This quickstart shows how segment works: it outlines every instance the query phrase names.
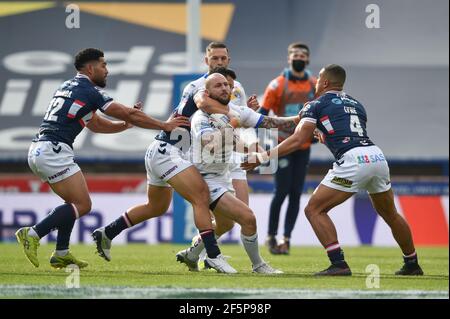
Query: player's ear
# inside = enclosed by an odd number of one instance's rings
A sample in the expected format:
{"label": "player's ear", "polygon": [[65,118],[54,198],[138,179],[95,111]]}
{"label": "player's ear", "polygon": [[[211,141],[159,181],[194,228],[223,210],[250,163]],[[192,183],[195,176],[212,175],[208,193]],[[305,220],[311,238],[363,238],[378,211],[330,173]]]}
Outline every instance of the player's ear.
{"label": "player's ear", "polygon": [[205,54],[204,61],[206,65],[210,65],[208,63],[208,58]]}
{"label": "player's ear", "polygon": [[94,72],[94,67],[92,63],[87,63],[86,66],[87,72],[88,70],[88,74],[93,74]]}

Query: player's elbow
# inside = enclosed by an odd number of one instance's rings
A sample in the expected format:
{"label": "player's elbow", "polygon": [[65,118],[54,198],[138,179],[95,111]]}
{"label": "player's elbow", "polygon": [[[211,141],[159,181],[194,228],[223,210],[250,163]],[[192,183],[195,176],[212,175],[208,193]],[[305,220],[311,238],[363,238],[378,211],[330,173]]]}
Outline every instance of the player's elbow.
{"label": "player's elbow", "polygon": [[97,117],[93,117],[88,123],[86,126],[89,130],[95,133],[99,133],[100,129],[99,124],[96,118]]}
{"label": "player's elbow", "polygon": [[207,99],[200,98],[196,100],[195,99],[195,103],[198,108],[199,109],[203,111],[205,111],[205,110],[208,106],[206,100]]}
{"label": "player's elbow", "polygon": [[198,108],[204,111],[204,109],[208,106],[207,101],[206,94],[203,92],[198,92],[194,97],[194,102]]}

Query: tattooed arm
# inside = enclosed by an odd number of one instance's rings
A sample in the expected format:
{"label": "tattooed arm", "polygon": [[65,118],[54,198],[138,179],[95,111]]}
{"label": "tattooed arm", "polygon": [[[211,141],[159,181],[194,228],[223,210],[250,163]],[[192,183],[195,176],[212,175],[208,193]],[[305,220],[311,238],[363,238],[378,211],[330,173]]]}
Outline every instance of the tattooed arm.
{"label": "tattooed arm", "polygon": [[290,133],[294,133],[295,129],[297,126],[300,120],[300,116],[284,117],[276,117],[264,116],[264,117],[258,128],[277,128],[282,131]]}

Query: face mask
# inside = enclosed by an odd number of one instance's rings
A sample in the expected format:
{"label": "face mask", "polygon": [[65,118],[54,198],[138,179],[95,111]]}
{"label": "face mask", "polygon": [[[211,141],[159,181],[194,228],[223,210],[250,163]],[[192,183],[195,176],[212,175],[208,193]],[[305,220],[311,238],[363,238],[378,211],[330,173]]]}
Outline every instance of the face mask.
{"label": "face mask", "polygon": [[303,72],[306,66],[306,62],[302,60],[292,60],[292,66],[293,70],[297,72]]}

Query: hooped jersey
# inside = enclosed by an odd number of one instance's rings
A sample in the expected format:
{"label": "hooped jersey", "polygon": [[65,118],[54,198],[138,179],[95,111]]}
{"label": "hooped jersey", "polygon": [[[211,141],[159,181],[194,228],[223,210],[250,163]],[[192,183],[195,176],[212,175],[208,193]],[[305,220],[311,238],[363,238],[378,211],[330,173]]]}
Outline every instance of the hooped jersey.
{"label": "hooped jersey", "polygon": [[86,75],[78,74],[74,78],[63,83],[55,93],[49,105],[38,133],[33,141],[47,141],[62,142],[68,144],[71,148],[76,137],[88,123],[97,110],[104,112],[111,103],[113,99],[104,91],[94,85]]}
{"label": "hooped jersey", "polygon": [[367,118],[366,112],[362,104],[352,97],[341,91],[329,91],[315,100],[310,102],[306,103],[300,113],[301,121],[306,121],[316,124],[317,128],[324,134],[325,140],[325,144],[333,154],[336,159],[339,159],[345,152],[356,147],[375,145],[368,137],[366,128]]}

